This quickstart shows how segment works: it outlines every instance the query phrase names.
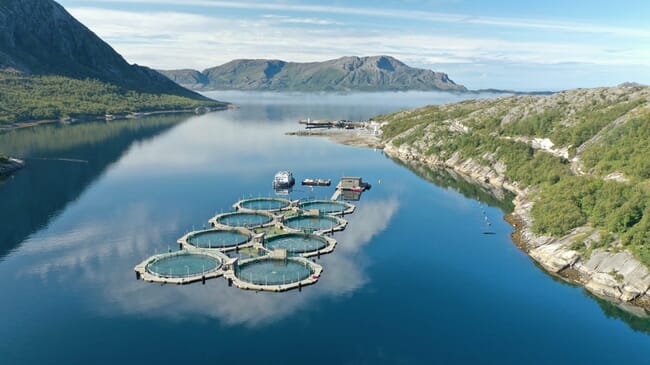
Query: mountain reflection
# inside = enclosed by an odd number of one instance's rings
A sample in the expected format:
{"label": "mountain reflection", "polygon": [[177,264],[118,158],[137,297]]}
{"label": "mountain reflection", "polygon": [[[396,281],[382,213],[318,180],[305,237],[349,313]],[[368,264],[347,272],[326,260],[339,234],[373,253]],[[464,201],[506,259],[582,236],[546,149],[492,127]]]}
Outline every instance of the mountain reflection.
{"label": "mountain reflection", "polygon": [[[181,121],[185,120],[188,116],[161,116],[132,120],[84,123],[72,125],[50,125],[8,132],[0,134],[0,152],[25,159],[29,165],[0,187],[0,201],[2,205],[0,212],[0,221],[10,229],[0,229],[0,258],[4,257],[30,235],[48,225],[51,219],[64,209],[68,203],[74,200],[113,163],[117,161],[134,143],[144,141],[162,133]],[[80,162],[63,161],[59,159],[74,159]]]}

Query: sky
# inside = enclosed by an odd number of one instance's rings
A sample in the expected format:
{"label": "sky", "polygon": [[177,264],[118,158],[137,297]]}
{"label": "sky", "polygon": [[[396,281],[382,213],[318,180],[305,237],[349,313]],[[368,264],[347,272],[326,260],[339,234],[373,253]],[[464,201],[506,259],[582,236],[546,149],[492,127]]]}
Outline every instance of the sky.
{"label": "sky", "polygon": [[560,90],[581,87],[612,86],[628,81],[650,84],[650,0],[541,0],[532,2],[523,0],[376,0],[372,1],[260,0],[225,1],[211,0],[58,0],[68,11],[112,46],[130,62],[158,69],[190,68],[200,70],[243,58],[267,58],[298,62],[319,61],[346,56],[391,55],[410,65],[447,73],[452,80],[471,89],[497,88],[527,91],[536,90]]}

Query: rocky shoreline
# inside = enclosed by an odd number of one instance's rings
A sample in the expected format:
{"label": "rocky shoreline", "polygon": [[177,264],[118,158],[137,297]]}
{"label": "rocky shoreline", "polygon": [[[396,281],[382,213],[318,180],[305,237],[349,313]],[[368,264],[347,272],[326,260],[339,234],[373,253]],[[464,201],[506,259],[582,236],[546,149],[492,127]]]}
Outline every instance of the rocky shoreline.
{"label": "rocky shoreline", "polygon": [[302,130],[291,132],[287,132],[286,135],[304,136],[311,137],[326,137],[332,141],[342,144],[351,146],[375,148],[381,149],[385,146],[381,143],[381,140],[368,129],[362,128],[358,129],[349,130],[341,129],[324,129]]}
{"label": "rocky shoreline", "polygon": [[0,124],[0,131],[7,130],[12,130],[31,127],[48,124],[59,123],[72,123],[92,121],[99,121],[104,120],[108,121],[124,119],[135,119],[154,115],[177,114],[187,114],[191,113],[198,114],[203,114],[211,112],[237,108],[232,104],[227,104],[223,107],[208,107],[185,109],[175,109],[151,111],[146,112],[126,113],[98,115],[79,116],[75,118],[47,119],[18,122],[4,125]]}
{"label": "rocky shoreline", "polygon": [[[503,218],[515,228],[511,236],[513,243],[538,263],[545,271],[570,283],[581,286],[594,295],[611,302],[626,311],[640,317],[650,317],[650,271],[630,252],[619,246],[615,249],[591,248],[592,244],[599,241],[600,235],[596,229],[588,226],[579,227],[560,238],[538,235],[533,232],[531,211],[534,204],[531,199],[532,193],[529,188],[521,186],[515,182],[511,182],[504,176],[506,166],[498,164],[490,167],[481,164],[471,159],[464,159],[457,153],[445,160],[432,156],[425,156],[407,144],[397,147],[390,143],[384,144],[379,137],[363,131],[345,131],[320,130],[292,132],[286,134],[302,136],[321,136],[342,144],[382,149],[387,156],[406,163],[413,161],[423,164],[431,168],[444,168],[468,177],[478,183],[510,191],[515,195],[513,212],[508,214]],[[576,250],[578,244],[589,249]]]}
{"label": "rocky shoreline", "polygon": [[26,165],[24,161],[14,158],[8,158],[8,162],[1,164],[0,165],[0,178],[4,178],[9,176],[19,170],[25,167]]}
{"label": "rocky shoreline", "polygon": [[531,192],[515,183],[509,182],[498,168],[493,169],[470,159],[465,161],[457,154],[446,160],[439,159],[434,156],[423,156],[414,149],[407,146],[396,147],[390,143],[384,146],[385,155],[404,161],[417,161],[433,168],[447,168],[482,182],[511,191],[515,194],[514,211],[504,219],[513,226],[512,241],[548,272],[568,282],[582,286],[591,293],[599,297],[615,303],[623,309],[637,316],[648,317],[650,309],[650,271],[628,251],[621,248],[617,250],[593,249],[588,254],[574,249],[576,243],[583,243],[588,246],[601,238],[597,230],[587,226],[576,228],[564,237],[558,238],[533,234],[531,211],[533,204],[530,198]]}

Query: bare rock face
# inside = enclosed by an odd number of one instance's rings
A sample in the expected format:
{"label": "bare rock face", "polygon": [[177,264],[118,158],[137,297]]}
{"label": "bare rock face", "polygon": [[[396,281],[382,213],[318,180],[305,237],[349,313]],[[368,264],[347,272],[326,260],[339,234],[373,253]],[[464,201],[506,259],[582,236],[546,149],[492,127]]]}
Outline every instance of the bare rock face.
{"label": "bare rock face", "polygon": [[[614,252],[598,251],[592,254],[590,258],[576,267],[587,273],[592,273],[594,278],[591,287],[595,290],[605,290],[601,287],[608,285],[610,286],[610,292],[615,292],[615,289],[619,291],[617,298],[624,301],[629,301],[647,293],[650,288],[650,273],[647,268],[638,261],[632,254],[627,251]],[[609,275],[609,280],[604,277]]]}
{"label": "bare rock face", "polygon": [[557,273],[573,265],[580,259],[580,254],[576,251],[567,249],[563,242],[554,242],[549,244],[538,247],[529,252],[530,256],[534,258],[538,262],[548,271],[553,273]]}
{"label": "bare rock face", "polygon": [[474,179],[479,183],[486,181],[493,185],[510,190],[516,193],[514,214],[524,223],[524,227],[517,227],[524,243],[524,247],[530,256],[549,272],[561,276],[564,270],[573,269],[579,276],[571,281],[584,285],[586,289],[597,296],[616,301],[627,302],[640,299],[650,300],[650,271],[628,251],[610,252],[603,249],[595,249],[588,258],[571,248],[578,238],[592,243],[598,240],[598,232],[591,227],[579,227],[564,237],[558,238],[537,235],[532,232],[532,220],[530,212],[534,203],[528,199],[528,191],[508,183],[494,171],[471,160],[463,160],[455,153],[450,159],[441,160],[433,156],[423,156],[414,148],[408,145],[402,145],[398,148],[389,143],[384,148],[386,155],[406,161],[415,160],[425,163],[433,167],[445,167],[450,168]]}
{"label": "bare rock face", "polygon": [[585,288],[594,294],[603,297],[613,298],[617,299],[621,297],[621,291],[619,286],[617,282],[611,275],[604,273],[594,273],[589,281],[585,284]]}

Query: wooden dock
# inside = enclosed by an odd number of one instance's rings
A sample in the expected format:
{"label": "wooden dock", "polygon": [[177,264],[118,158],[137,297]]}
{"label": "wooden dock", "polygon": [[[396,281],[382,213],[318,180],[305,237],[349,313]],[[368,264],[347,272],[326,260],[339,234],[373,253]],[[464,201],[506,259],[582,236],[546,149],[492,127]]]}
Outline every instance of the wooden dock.
{"label": "wooden dock", "polygon": [[331,200],[335,201],[338,200],[341,194],[341,190],[338,185],[335,191],[331,197]]}
{"label": "wooden dock", "polygon": [[364,128],[367,123],[363,122],[344,120],[331,121],[317,120],[312,120],[309,119],[305,120],[299,120],[299,123],[305,125],[307,129],[320,128],[330,128],[351,129]]}

